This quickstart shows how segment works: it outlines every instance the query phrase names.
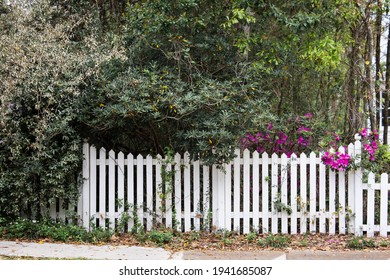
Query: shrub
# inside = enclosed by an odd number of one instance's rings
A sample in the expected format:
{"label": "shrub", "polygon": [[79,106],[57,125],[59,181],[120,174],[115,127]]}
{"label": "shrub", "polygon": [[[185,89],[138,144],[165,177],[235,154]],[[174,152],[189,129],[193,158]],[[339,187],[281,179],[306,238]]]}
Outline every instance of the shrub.
{"label": "shrub", "polygon": [[354,237],[347,241],[346,246],[348,248],[361,250],[367,248],[372,248],[377,247],[377,246],[374,239],[371,239],[363,237]]}
{"label": "shrub", "polygon": [[27,219],[19,219],[11,222],[0,224],[0,238],[13,239],[17,238],[32,239],[51,239],[54,241],[69,242],[67,241],[86,242],[97,243],[107,241],[109,240],[113,233],[111,230],[106,230],[98,228],[94,228],[90,233],[83,228],[75,225],[67,224],[49,219],[45,219],[41,221],[34,221]]}
{"label": "shrub", "polygon": [[264,238],[259,238],[258,243],[259,246],[264,247],[283,248],[287,247],[291,242],[291,238],[289,236],[285,235],[268,235]]}
{"label": "shrub", "polygon": [[152,241],[160,245],[172,242],[173,236],[172,232],[152,230],[148,234],[148,238]]}

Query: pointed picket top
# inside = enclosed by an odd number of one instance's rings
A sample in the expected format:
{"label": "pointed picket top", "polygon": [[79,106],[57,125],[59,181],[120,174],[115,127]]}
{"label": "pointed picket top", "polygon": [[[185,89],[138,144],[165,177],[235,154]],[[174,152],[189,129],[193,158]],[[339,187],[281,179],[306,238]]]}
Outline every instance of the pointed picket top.
{"label": "pointed picket top", "polygon": [[273,159],[277,159],[280,157],[275,153],[273,153],[271,157]]}
{"label": "pointed picket top", "polygon": [[181,154],[177,153],[176,153],[174,157],[175,162],[178,163],[180,162],[181,158]]}
{"label": "pointed picket top", "polygon": [[314,153],[316,152],[311,152],[310,154],[310,158],[314,158],[318,156]]}
{"label": "pointed picket top", "polygon": [[116,151],[110,150],[108,154],[109,156],[109,161],[111,161],[115,162],[116,161],[115,152]]}
{"label": "pointed picket top", "polygon": [[134,158],[133,154],[129,153],[127,156],[128,165],[129,165],[133,164],[134,160]]}
{"label": "pointed picket top", "polygon": [[340,146],[338,150],[340,153],[345,153],[345,151],[346,151],[344,146]]}
{"label": "pointed picket top", "polygon": [[294,153],[292,153],[290,157],[291,158],[295,158],[295,160],[298,156]]}
{"label": "pointed picket top", "polygon": [[267,152],[263,152],[262,154],[262,158],[268,158],[269,156]]}
{"label": "pointed picket top", "polygon": [[361,153],[361,149],[362,145],[360,141],[358,140],[356,141],[355,142],[354,148],[355,152],[355,155],[360,155]]}
{"label": "pointed picket top", "polygon": [[137,161],[143,160],[143,158],[142,154],[140,154],[136,157]]}
{"label": "pointed picket top", "polygon": [[290,162],[291,164],[295,164],[296,165],[297,164],[297,160],[298,156],[294,153],[292,153],[290,157]]}
{"label": "pointed picket top", "polygon": [[301,153],[299,157],[301,159],[307,160],[305,159],[307,159],[307,155],[305,153]]}
{"label": "pointed picket top", "polygon": [[99,151],[101,152],[99,153],[106,153],[106,149],[103,147],[101,147]]}
{"label": "pointed picket top", "polygon": [[287,156],[284,152],[281,156],[282,161],[286,161],[287,163]]}
{"label": "pointed picket top", "polygon": [[149,153],[146,157],[146,160],[152,160],[153,158]]}
{"label": "pointed picket top", "polygon": [[258,157],[259,159],[259,153],[256,151],[254,151],[252,155],[252,157],[257,159]]}
{"label": "pointed picket top", "polygon": [[352,143],[351,142],[348,146],[347,151],[348,149],[348,153],[350,156],[354,156],[355,154],[354,149],[355,151],[355,145]]}
{"label": "pointed picket top", "polygon": [[124,154],[121,150],[118,154],[118,158],[124,158]]}
{"label": "pointed picket top", "polygon": [[236,148],[235,151],[235,155],[238,157],[240,157],[241,154],[241,150],[238,148]]}

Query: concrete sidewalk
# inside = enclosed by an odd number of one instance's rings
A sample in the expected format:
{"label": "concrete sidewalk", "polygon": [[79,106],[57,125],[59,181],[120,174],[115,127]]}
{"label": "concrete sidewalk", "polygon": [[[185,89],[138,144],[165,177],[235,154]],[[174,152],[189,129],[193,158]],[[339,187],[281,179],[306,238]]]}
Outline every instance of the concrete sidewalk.
{"label": "concrete sidewalk", "polygon": [[213,250],[191,251],[172,252],[159,248],[153,248],[130,246],[120,246],[104,245],[100,246],[90,245],[61,244],[24,242],[0,241],[0,256],[49,258],[72,259],[127,260],[390,260],[390,250],[382,251],[377,250],[369,251],[325,251],[303,250],[275,251],[266,251],[262,250],[256,251],[223,251]]}

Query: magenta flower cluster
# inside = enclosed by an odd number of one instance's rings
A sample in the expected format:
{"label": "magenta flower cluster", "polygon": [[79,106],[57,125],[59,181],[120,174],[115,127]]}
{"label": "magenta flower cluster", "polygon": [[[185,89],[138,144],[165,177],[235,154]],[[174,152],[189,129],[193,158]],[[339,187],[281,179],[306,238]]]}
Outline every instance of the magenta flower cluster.
{"label": "magenta flower cluster", "polygon": [[[335,142],[333,142],[333,146],[329,150],[324,153],[321,159],[324,164],[328,166],[333,170],[338,171],[344,171],[351,167],[352,164],[351,157],[347,152],[336,151],[337,147],[338,142],[339,143],[340,139],[336,133],[335,135]],[[363,144],[363,158],[368,156],[368,161],[375,161],[375,154],[378,148],[378,143],[377,143],[379,136],[376,130],[372,132],[368,132],[367,128],[363,128],[358,135],[358,139],[361,139]],[[346,146],[344,150],[346,151]]]}
{"label": "magenta flower cluster", "polygon": [[360,131],[360,136],[361,136],[364,143],[363,144],[363,150],[368,154],[370,162],[371,161],[375,161],[375,154],[378,149],[378,143],[379,135],[377,131],[375,130],[369,134],[366,128],[365,128]]}
{"label": "magenta flower cluster", "polygon": [[[352,167],[352,157],[346,151],[348,147],[344,147],[344,151],[337,149],[342,146],[340,137],[336,132],[330,133],[316,128],[312,119],[312,115],[309,113],[304,116],[291,119],[279,129],[275,129],[275,125],[270,123],[262,130],[254,134],[249,133],[244,137],[240,139],[240,145],[242,149],[248,149],[262,153],[266,152],[270,154],[275,153],[279,155],[286,154],[289,158],[293,153],[298,156],[303,152],[309,153],[313,151],[324,151],[321,158],[323,163],[335,171],[344,171]],[[376,152],[378,149],[378,140],[379,136],[377,131],[369,132],[367,128],[362,128],[358,134],[359,139],[361,139],[363,147],[362,155],[364,160],[374,161]]]}
{"label": "magenta flower cluster", "polygon": [[322,161],[325,165],[330,166],[331,169],[336,171],[345,171],[349,166],[351,158],[347,152],[334,151],[334,148],[330,150],[325,152],[321,159],[322,159]]}
{"label": "magenta flower cluster", "polygon": [[271,154],[275,153],[279,155],[285,154],[289,157],[294,153],[298,155],[303,152],[311,151],[313,142],[313,129],[311,123],[312,115],[309,113],[304,116],[288,120],[289,124],[284,126],[290,129],[280,130],[275,129],[273,124],[269,123],[265,129],[255,134],[249,133],[244,137],[240,139],[240,145],[242,149],[246,149],[255,150],[260,153],[266,152]]}

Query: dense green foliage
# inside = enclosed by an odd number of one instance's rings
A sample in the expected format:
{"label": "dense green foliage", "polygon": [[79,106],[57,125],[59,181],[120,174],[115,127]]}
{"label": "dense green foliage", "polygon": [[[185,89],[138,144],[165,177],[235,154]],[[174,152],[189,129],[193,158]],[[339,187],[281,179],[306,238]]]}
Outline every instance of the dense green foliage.
{"label": "dense green foliage", "polygon": [[74,171],[80,167],[80,147],[81,141],[74,123],[77,113],[74,109],[82,85],[87,75],[85,65],[80,64],[80,56],[78,48],[69,38],[69,24],[78,21],[71,18],[66,22],[50,23],[50,19],[62,12],[48,6],[44,6],[29,15],[16,12],[1,15],[0,66],[0,74],[3,81],[0,86],[1,97],[0,102],[0,137],[1,141],[0,152],[0,213],[16,214],[23,210],[36,211],[57,197],[64,198],[66,202],[77,197],[78,183],[78,175]]}
{"label": "dense green foliage", "polygon": [[[161,154],[167,149],[177,152],[189,151],[194,157],[201,157],[206,163],[221,163],[232,158],[239,139],[247,133],[256,133],[270,122],[284,124],[282,120],[312,112],[314,122],[323,124],[329,130],[338,130],[343,138],[349,140],[369,116],[375,129],[377,123],[373,109],[373,83],[371,79],[372,37],[373,14],[389,4],[376,0],[374,4],[363,1],[341,0],[286,1],[214,0],[133,1],[51,0],[25,1],[28,6],[10,5],[3,0],[0,4],[0,147],[0,216],[4,215],[17,217],[20,213],[45,215],[44,206],[60,197],[67,204],[77,197],[80,183],[81,143],[85,140],[93,144],[126,153]],[[383,159],[389,155],[383,149]]]}
{"label": "dense green foliage", "polygon": [[17,219],[13,221],[9,221],[0,219],[0,238],[11,239],[50,239],[54,241],[67,242],[83,242],[98,243],[108,241],[113,234],[112,230],[97,228],[92,229],[89,233],[86,229],[76,225],[65,224],[62,222],[58,222],[46,219],[37,222],[26,219]]}

